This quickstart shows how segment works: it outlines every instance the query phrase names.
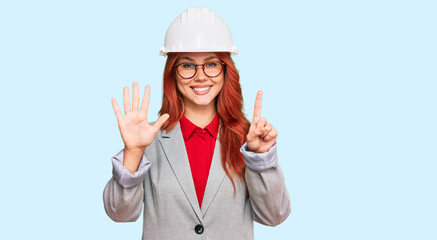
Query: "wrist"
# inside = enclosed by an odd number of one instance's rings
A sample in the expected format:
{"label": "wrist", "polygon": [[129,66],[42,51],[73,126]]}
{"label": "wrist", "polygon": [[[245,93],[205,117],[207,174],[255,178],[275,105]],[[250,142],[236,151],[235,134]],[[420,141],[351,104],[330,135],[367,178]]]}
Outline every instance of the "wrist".
{"label": "wrist", "polygon": [[124,154],[129,153],[131,155],[142,155],[144,152],[146,148],[147,147],[129,147],[125,145],[124,152],[126,153]]}
{"label": "wrist", "polygon": [[249,146],[249,144],[246,144],[245,150],[248,151],[256,153],[262,153],[258,151],[261,149],[257,148],[259,149],[251,149]]}
{"label": "wrist", "polygon": [[123,166],[127,168],[132,174],[136,172],[138,169],[145,149],[125,149],[124,152]]}

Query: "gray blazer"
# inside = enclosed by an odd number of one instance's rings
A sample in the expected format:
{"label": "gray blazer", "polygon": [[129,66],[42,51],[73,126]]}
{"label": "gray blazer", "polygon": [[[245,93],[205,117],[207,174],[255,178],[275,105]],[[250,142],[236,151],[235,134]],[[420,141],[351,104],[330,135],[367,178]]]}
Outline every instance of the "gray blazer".
{"label": "gray blazer", "polygon": [[268,159],[264,161],[265,169],[252,170],[249,166],[254,166],[252,161],[259,161],[264,158],[276,158],[276,144],[267,153],[257,154],[249,152],[244,152],[244,145],[242,151],[247,166],[245,176],[247,184],[234,179],[236,186],[236,193],[220,162],[220,143],[216,142],[208,179],[201,207],[199,207],[181,129],[179,123],[170,132],[159,131],[151,145],[147,147],[140,164],[139,170],[134,175],[122,166],[123,150],[113,157],[113,175],[105,187],[103,195],[104,205],[107,215],[116,222],[132,222],[137,220],[141,213],[143,205],[143,232],[142,239],[158,240],[181,239],[216,239],[231,240],[254,239],[253,232],[253,221],[270,226],[276,226],[285,220],[291,212],[289,195],[284,182],[283,174],[279,165]]}

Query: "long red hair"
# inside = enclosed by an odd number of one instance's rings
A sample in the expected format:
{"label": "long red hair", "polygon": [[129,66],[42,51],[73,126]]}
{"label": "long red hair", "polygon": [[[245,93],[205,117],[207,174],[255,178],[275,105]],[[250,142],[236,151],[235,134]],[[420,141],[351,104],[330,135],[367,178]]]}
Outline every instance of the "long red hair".
{"label": "long red hair", "polygon": [[[224,82],[221,90],[215,100],[216,108],[220,120],[219,135],[219,139],[221,150],[221,163],[226,173],[231,180],[235,190],[235,186],[234,175],[240,180],[245,181],[244,175],[246,166],[239,150],[246,140],[250,125],[250,123],[246,118],[242,110],[243,104],[243,100],[241,88],[239,80],[239,74],[229,53],[225,52],[217,52],[216,55],[226,64],[223,71],[224,77]],[[184,104],[183,97],[176,85],[175,72],[173,66],[180,55],[179,53],[169,53],[164,70],[163,83],[163,97],[162,106],[159,112],[160,116],[168,112],[170,116],[161,129],[169,131],[174,127],[181,118],[184,111]]]}

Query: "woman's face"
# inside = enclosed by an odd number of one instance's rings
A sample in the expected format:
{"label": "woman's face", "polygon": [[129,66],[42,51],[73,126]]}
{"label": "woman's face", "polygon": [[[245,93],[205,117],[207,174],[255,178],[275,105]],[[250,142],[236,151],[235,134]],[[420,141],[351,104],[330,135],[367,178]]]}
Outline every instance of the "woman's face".
{"label": "woman's face", "polygon": [[[210,77],[205,74],[201,66],[198,66],[196,73],[192,78],[186,79],[182,78],[176,71],[175,75],[177,86],[184,98],[185,107],[215,106],[215,97],[218,95],[222,88],[224,80],[224,69],[217,77]],[[189,64],[202,64],[213,61],[220,62],[222,61],[217,57],[215,53],[204,53],[200,52],[198,53],[182,53],[175,64],[186,63],[188,64],[183,66],[194,66]],[[215,65],[212,62],[210,66]]]}

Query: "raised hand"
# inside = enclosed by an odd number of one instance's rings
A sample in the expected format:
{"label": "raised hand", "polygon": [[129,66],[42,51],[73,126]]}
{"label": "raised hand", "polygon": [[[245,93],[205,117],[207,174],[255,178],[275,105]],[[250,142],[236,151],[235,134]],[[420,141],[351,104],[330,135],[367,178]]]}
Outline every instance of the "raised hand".
{"label": "raised hand", "polygon": [[270,148],[275,142],[278,134],[276,129],[269,123],[267,122],[265,118],[261,118],[262,95],[262,91],[259,90],[256,97],[254,111],[253,119],[247,136],[247,142],[248,150],[253,152],[260,153],[267,152]]}
{"label": "raised hand", "polygon": [[115,98],[112,98],[112,105],[117,118],[121,136],[125,145],[125,151],[134,151],[143,153],[146,147],[152,143],[155,136],[161,127],[169,117],[168,113],[160,116],[153,126],[149,124],[147,117],[147,113],[150,97],[150,86],[146,85],[140,111],[138,111],[139,103],[138,83],[134,81],[132,93],[133,94],[132,103],[132,111],[131,109],[129,97],[129,91],[128,87],[124,87],[123,92],[123,100],[125,116],[122,115]]}

